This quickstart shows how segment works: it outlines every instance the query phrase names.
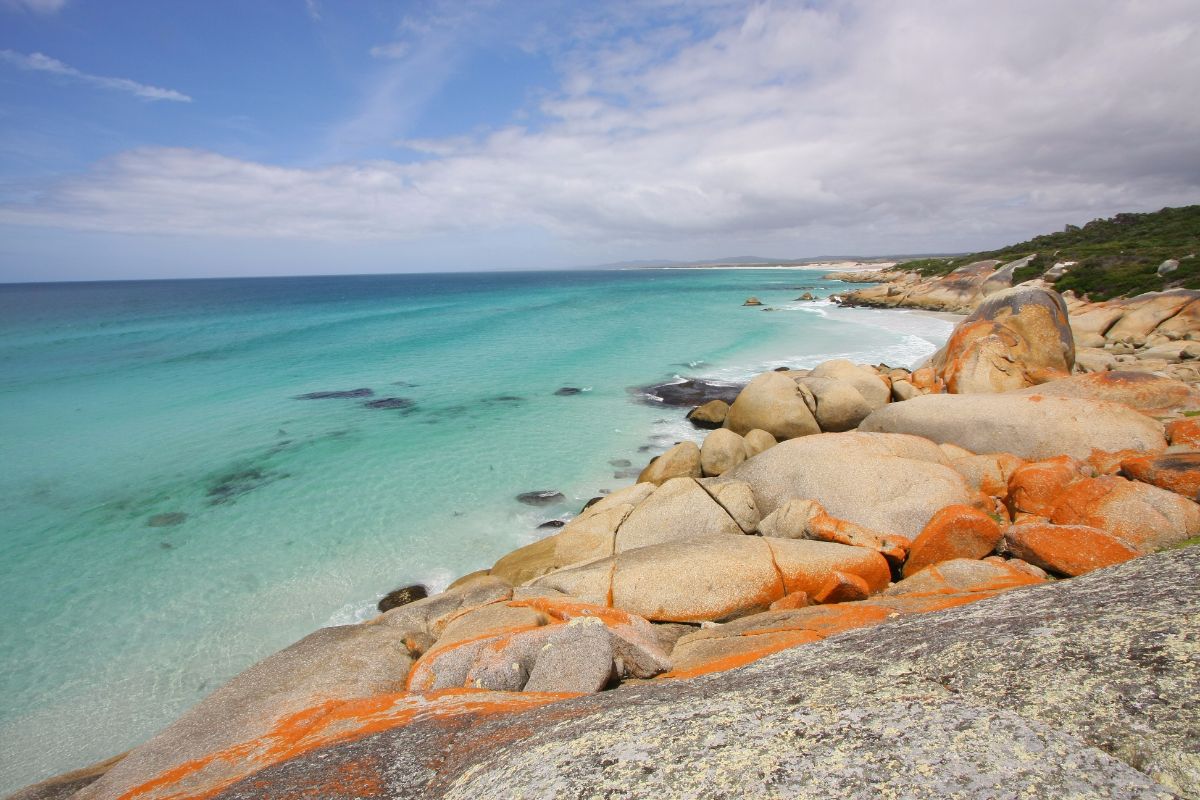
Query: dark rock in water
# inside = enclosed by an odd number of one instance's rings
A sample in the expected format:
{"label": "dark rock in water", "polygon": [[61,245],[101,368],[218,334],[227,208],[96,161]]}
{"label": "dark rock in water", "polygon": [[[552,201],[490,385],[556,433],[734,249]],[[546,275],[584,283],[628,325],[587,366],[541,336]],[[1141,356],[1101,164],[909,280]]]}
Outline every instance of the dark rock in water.
{"label": "dark rock in water", "polygon": [[590,499],[585,503],[581,510],[581,513],[589,508],[596,503],[603,499],[603,495],[597,496]]}
{"label": "dark rock in water", "polygon": [[732,404],[745,384],[741,384],[695,379],[684,380],[632,389],[641,399],[648,402],[678,407],[692,407],[701,405],[711,400],[720,399]]}
{"label": "dark rock in water", "polygon": [[167,527],[179,525],[187,519],[188,515],[183,512],[167,512],[154,515],[147,519],[146,525],[150,527]]}
{"label": "dark rock in water", "polygon": [[608,462],[610,466],[619,468],[632,466],[632,462],[628,459],[612,459]]}
{"label": "dark rock in water", "polygon": [[362,403],[365,407],[375,409],[394,409],[404,411],[410,411],[414,409],[416,405],[415,401],[407,398],[395,397],[386,397]]}
{"label": "dark rock in water", "polygon": [[404,388],[414,388],[420,386],[417,384],[402,380],[395,381],[390,385],[398,386]]}
{"label": "dark rock in water", "polygon": [[570,396],[579,394],[583,391],[580,387],[563,387],[553,392],[557,396]]}
{"label": "dark rock in water", "polygon": [[257,468],[251,468],[226,474],[218,479],[207,491],[210,504],[214,505],[221,504],[282,478],[287,477],[287,473],[269,473]]}
{"label": "dark rock in water", "polygon": [[565,496],[560,492],[552,490],[542,490],[523,493],[518,495],[516,499],[520,502],[529,505],[545,505],[565,499]]}
{"label": "dark rock in water", "polygon": [[553,519],[544,522],[538,525],[536,529],[554,529],[563,527],[566,523],[566,521],[558,519]]}
{"label": "dark rock in water", "polygon": [[641,470],[635,468],[631,469],[616,470],[613,474],[614,479],[622,480],[630,478],[636,478],[641,474]]}
{"label": "dark rock in water", "polygon": [[777,367],[772,371],[779,372],[786,372],[790,371],[791,367],[782,366],[784,367]]}
{"label": "dark rock in water", "polygon": [[378,611],[382,613],[394,608],[427,598],[428,594],[426,587],[419,584],[415,584],[394,590],[386,594],[377,604]]}
{"label": "dark rock in water", "polygon": [[321,391],[304,394],[295,397],[294,399],[305,400],[330,399],[359,398],[371,397],[375,394],[370,388],[357,388],[359,389],[334,391]]}
{"label": "dark rock in water", "polygon": [[643,452],[641,453],[649,452],[656,448],[651,445],[642,445],[638,447],[638,452]]}
{"label": "dark rock in water", "polygon": [[514,404],[526,402],[526,398],[518,396],[508,395],[502,395],[494,397],[486,398],[481,402],[488,405],[495,404]]}

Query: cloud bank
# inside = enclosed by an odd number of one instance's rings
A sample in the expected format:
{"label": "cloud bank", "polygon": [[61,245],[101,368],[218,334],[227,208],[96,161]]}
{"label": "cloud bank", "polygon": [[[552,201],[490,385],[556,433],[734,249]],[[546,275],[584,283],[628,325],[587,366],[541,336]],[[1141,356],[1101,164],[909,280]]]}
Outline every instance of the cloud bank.
{"label": "cloud bank", "polygon": [[22,70],[48,73],[68,78],[103,89],[125,92],[146,100],[159,101],[191,102],[192,98],[177,91],[144,84],[128,79],[93,75],[85,73],[58,60],[37,52],[28,55],[5,49],[0,51],[0,58]]}
{"label": "cloud bank", "polygon": [[[601,23],[553,32],[541,46],[553,52],[562,83],[541,102],[538,125],[505,127],[476,137],[405,143],[426,155],[417,162],[380,160],[303,168],[256,163],[198,150],[153,148],[129,151],[0,208],[0,223],[125,232],[343,240],[408,240],[458,232],[536,228],[567,241],[668,245],[702,242],[758,242],[804,254],[932,249],[1026,233],[1119,211],[1200,202],[1200,34],[1192,0],[1128,0],[874,3],[845,1],[823,4],[710,5],[705,31],[666,24],[638,35],[608,35]],[[41,58],[42,69],[156,99],[189,99],[175,92],[81,73],[46,57],[4,53],[5,60]]]}

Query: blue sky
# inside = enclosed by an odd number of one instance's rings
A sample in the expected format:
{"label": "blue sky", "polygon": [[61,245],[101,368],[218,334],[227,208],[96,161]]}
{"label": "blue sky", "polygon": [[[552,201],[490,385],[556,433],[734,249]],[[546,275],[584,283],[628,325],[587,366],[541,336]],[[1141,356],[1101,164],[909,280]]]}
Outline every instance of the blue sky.
{"label": "blue sky", "polygon": [[1080,0],[988,2],[749,2],[652,0],[600,3],[469,0],[421,3],[317,0],[188,3],[121,0],[0,0],[0,281],[564,267],[643,258],[689,259],[744,254],[790,257],[979,249],[1121,211],[1200,202],[1200,34],[1193,0]]}

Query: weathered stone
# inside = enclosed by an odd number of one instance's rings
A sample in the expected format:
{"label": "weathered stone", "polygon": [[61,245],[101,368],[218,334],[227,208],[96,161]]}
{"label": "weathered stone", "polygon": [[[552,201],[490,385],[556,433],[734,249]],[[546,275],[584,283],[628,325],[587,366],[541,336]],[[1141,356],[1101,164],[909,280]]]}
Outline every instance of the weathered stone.
{"label": "weathered stone", "polygon": [[1067,486],[1088,476],[1084,473],[1085,467],[1081,462],[1068,456],[1060,456],[1055,458],[1023,464],[1014,471],[1010,478],[1008,500],[1011,511],[1048,517],[1052,514],[1060,496]]}
{"label": "weathered stone", "polygon": [[1039,460],[1064,454],[1086,460],[1096,451],[1118,452],[1125,451],[1154,452],[1166,446],[1161,424],[1121,404],[1076,398],[1013,394],[980,394],[975,395],[927,395],[880,409],[864,420],[859,430],[915,434],[938,442],[951,442],[976,453],[1008,452],[1026,460]]}
{"label": "weathered stone", "polygon": [[659,485],[673,478],[684,477],[701,478],[701,456],[699,447],[693,442],[685,441],[676,445],[651,461],[638,477],[637,483],[647,482]]}
{"label": "weathered stone", "polygon": [[993,497],[1004,499],[1008,494],[1008,485],[1012,474],[1026,462],[1008,453],[990,453],[978,455],[970,454],[963,457],[950,457],[950,466],[963,477],[971,488]]}
{"label": "weathered stone", "polygon": [[936,513],[912,544],[902,572],[906,578],[929,566],[954,559],[981,559],[993,551],[1003,536],[1003,530],[997,521],[976,508],[963,505],[955,505],[944,508]]}
{"label": "weathered stone", "polygon": [[701,448],[701,469],[703,474],[709,477],[721,475],[746,460],[747,454],[743,438],[729,429],[718,428],[707,435]]}
{"label": "weathered stone", "polygon": [[1166,432],[1171,446],[1186,446],[1200,448],[1200,418],[1190,417],[1169,422],[1166,426]]}
{"label": "weathered stone", "polygon": [[428,594],[427,589],[422,585],[416,584],[410,586],[402,587],[387,593],[377,604],[378,611],[385,612],[403,605],[427,598]]}
{"label": "weathered stone", "polygon": [[729,515],[744,533],[751,533],[757,530],[761,516],[758,510],[750,486],[742,481],[728,481],[720,482],[713,479],[702,479],[698,482]]}
{"label": "weathered stone", "polygon": [[917,595],[942,593],[991,592],[1001,591],[1039,583],[1038,579],[1005,564],[962,558],[945,561],[925,568],[889,587],[883,594],[889,596]]}
{"label": "weathered stone", "polygon": [[1166,489],[1194,500],[1200,500],[1200,452],[1167,453],[1155,456],[1145,456],[1121,460],[1121,469],[1128,477]]}
{"label": "weathered stone", "polygon": [[612,679],[614,654],[610,634],[600,619],[593,617],[580,617],[554,631],[543,645],[527,681],[523,687],[523,691],[587,693],[600,691]]}
{"label": "weathered stone", "polygon": [[873,409],[854,385],[846,380],[810,376],[798,379],[797,383],[809,390],[813,399],[810,408],[821,430],[827,432],[840,432],[854,429]]}
{"label": "weathered stone", "polygon": [[774,601],[795,590],[815,594],[835,570],[861,576],[873,592],[886,586],[890,575],[886,562],[878,553],[866,549],[813,541],[794,541],[741,536],[710,536],[629,550],[603,560],[546,575],[536,582],[591,603],[610,605],[654,621],[689,622],[726,619],[766,609]]}
{"label": "weathered stone", "polygon": [[830,515],[885,534],[894,534],[908,538],[916,536],[936,510],[953,503],[971,503],[975,497],[959,474],[945,465],[945,457],[932,442],[909,436],[889,436],[848,432],[811,436],[783,443],[751,459],[722,476],[721,480],[741,480],[750,484],[760,513],[769,514],[791,498],[817,500]]}
{"label": "weathered stone", "polygon": [[765,537],[791,539],[807,539],[831,542],[876,550],[897,565],[904,561],[910,545],[909,540],[898,535],[881,533],[857,524],[830,516],[817,501],[793,499],[787,501],[759,523],[760,531]]}
{"label": "weathered stone", "polygon": [[1050,518],[1053,523],[1064,525],[1084,525],[1102,529],[1141,553],[1150,553],[1200,534],[1200,505],[1173,492],[1143,483],[1114,476],[1104,476],[1097,478],[1080,480],[1068,486],[1060,495]]}
{"label": "weathered stone", "polygon": [[1115,565],[1136,557],[1138,553],[1126,544],[1102,530],[1088,526],[1072,525],[1028,524],[1011,526],[1004,534],[1005,545],[1012,554],[1027,562],[1060,575],[1077,576],[1098,569]]}
{"label": "weathered stone", "polygon": [[845,359],[834,359],[820,364],[811,371],[808,377],[831,379],[852,384],[872,410],[881,407],[889,402],[891,390],[889,384],[870,368],[865,366],[856,364]]}
{"label": "weathered stone", "polygon": [[509,601],[499,601],[493,603],[465,610],[448,618],[438,636],[435,648],[441,648],[458,642],[490,635],[503,631],[543,626],[549,621],[544,614],[524,606],[510,605]]}
{"label": "weathered stone", "polygon": [[1106,333],[1106,337],[1111,340],[1120,340],[1127,337],[1145,336],[1152,332],[1162,323],[1181,312],[1183,308],[1200,297],[1200,292],[1183,289],[1149,293],[1116,302],[1126,311],[1121,317]]}
{"label": "weathered stone", "polygon": [[718,502],[692,478],[676,478],[666,482],[635,507],[616,531],[615,553],[676,540],[709,535],[743,535],[743,531]]}
{"label": "weathered stone", "polygon": [[730,405],[723,400],[715,399],[696,407],[687,414],[687,419],[694,425],[701,428],[720,428],[726,418]]}
{"label": "weathered stone", "polygon": [[945,346],[933,356],[930,363],[951,393],[959,394],[1003,392],[1042,383],[1052,376],[1069,376],[1074,364],[1074,343],[1065,303],[1056,292],[1028,286],[1019,286],[992,294],[980,303],[973,313],[957,326]]}
{"label": "weathered stone", "polygon": [[915,386],[908,380],[904,379],[892,381],[892,399],[895,401],[903,401],[908,400],[915,396],[919,393]]}
{"label": "weathered stone", "polygon": [[773,447],[778,443],[775,437],[765,431],[758,429],[753,429],[746,433],[743,438],[748,458],[752,457]]}
{"label": "weathered stone", "polygon": [[[107,781],[86,800],[111,800],[154,779],[162,794],[215,794],[223,800],[272,800],[352,794],[391,798],[496,798],[518,796],[821,796],[855,800],[891,796],[928,800],[949,797],[1118,797],[1143,800],[1195,795],[1200,785],[1193,744],[1200,738],[1200,713],[1189,699],[1200,693],[1200,566],[1192,553],[1178,552],[1135,560],[1082,578],[1029,588],[930,616],[902,616],[885,622],[886,630],[865,627],[780,653],[742,668],[687,681],[663,681],[536,707],[556,696],[478,692],[433,698],[401,696],[353,713],[349,708],[317,719],[302,743],[282,749],[241,748],[216,776],[191,769],[139,771]],[[944,598],[873,598],[864,604],[947,602]]]}
{"label": "weathered stone", "polygon": [[1076,375],[1022,390],[1017,394],[1078,398],[1117,402],[1148,414],[1162,414],[1179,407],[1191,408],[1200,404],[1200,393],[1190,386],[1179,381],[1149,373],[1114,370],[1089,374]]}
{"label": "weathered stone", "polygon": [[820,433],[820,429],[795,381],[782,373],[768,372],[755,377],[742,391],[731,406],[723,425],[737,434],[745,434],[755,429],[763,430],[780,440]]}

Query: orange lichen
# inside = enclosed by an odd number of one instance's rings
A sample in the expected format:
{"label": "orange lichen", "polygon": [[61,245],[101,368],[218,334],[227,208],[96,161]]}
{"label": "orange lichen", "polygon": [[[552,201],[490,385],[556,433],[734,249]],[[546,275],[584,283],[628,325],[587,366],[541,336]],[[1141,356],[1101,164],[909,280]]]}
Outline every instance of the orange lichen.
{"label": "orange lichen", "polygon": [[658,676],[663,679],[685,679],[736,668],[789,648],[818,641],[825,637],[810,631],[792,631],[780,636],[778,634],[770,644],[743,652],[736,653],[707,661],[697,666],[686,669],[674,671]]}
{"label": "orange lichen", "polygon": [[1082,478],[1080,462],[1064,454],[1055,458],[1024,464],[1014,471],[1009,481],[1008,506],[1014,513],[1021,512],[1043,516],[1049,516],[1064,489]]}
{"label": "orange lichen", "polygon": [[787,594],[778,600],[774,601],[769,607],[770,611],[787,610],[792,610],[807,607],[811,605],[810,599],[806,593],[802,591]]}
{"label": "orange lichen", "polygon": [[931,518],[913,544],[902,574],[909,576],[931,565],[956,558],[980,559],[992,552],[1002,537],[1003,532],[999,524],[987,514],[971,506],[956,504],[941,509]]}
{"label": "orange lichen", "polygon": [[817,604],[833,604],[866,599],[870,594],[870,589],[865,580],[858,576],[838,571],[834,571],[813,598]]}
{"label": "orange lichen", "polygon": [[361,698],[323,701],[301,711],[281,717],[266,734],[180,764],[124,792],[119,800],[202,800],[213,796],[244,777],[267,766],[294,758],[308,751],[402,726],[424,719],[444,716],[512,714],[577,695],[567,694],[474,692],[466,690],[449,690],[422,696],[404,692]]}
{"label": "orange lichen", "polygon": [[1006,534],[1009,546],[1014,555],[1032,564],[1062,575],[1075,576],[1132,559],[1138,555],[1136,551],[1104,531],[1093,527],[1076,525],[1030,524],[1012,527]]}
{"label": "orange lichen", "polygon": [[1189,417],[1172,421],[1166,425],[1166,434],[1171,445],[1195,447],[1200,449],[1200,418]]}
{"label": "orange lichen", "polygon": [[1122,472],[1131,478],[1169,490],[1195,500],[1200,494],[1200,453],[1173,453],[1156,456],[1141,456],[1124,460],[1120,463]]}

